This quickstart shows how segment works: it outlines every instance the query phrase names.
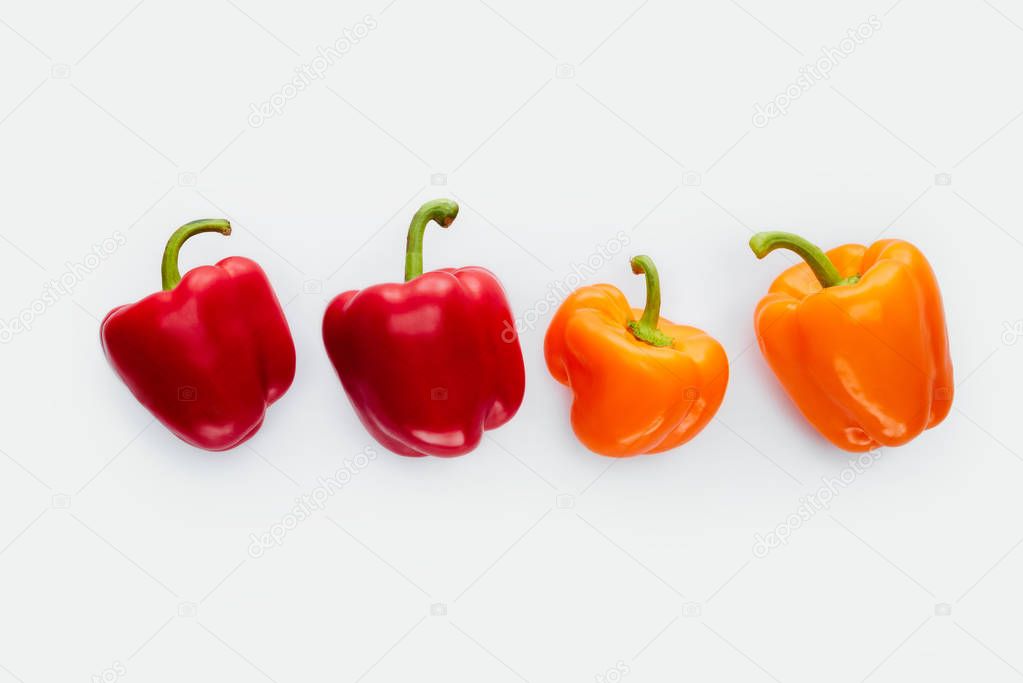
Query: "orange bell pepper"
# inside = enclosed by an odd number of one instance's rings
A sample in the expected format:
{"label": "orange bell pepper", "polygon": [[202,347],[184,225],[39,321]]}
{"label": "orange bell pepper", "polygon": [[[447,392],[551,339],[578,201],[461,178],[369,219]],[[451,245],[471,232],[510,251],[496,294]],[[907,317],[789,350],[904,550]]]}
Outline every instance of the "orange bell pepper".
{"label": "orange bell pepper", "polygon": [[590,450],[606,456],[620,457],[665,451],[687,442],[703,429],[720,406],[728,380],[728,361],[721,344],[697,328],[675,324],[659,317],[660,287],[657,271],[649,256],[636,256],[631,261],[633,273],[645,275],[647,295],[645,310],[632,309],[622,292],[608,283],[582,287],[567,297],[555,315],[545,337],[545,358],[550,375],[573,391],[571,422],[576,436]]}
{"label": "orange bell pepper", "polygon": [[881,446],[900,446],[943,420],[951,409],[954,385],[942,299],[934,273],[924,255],[911,243],[894,239],[879,240],[869,247],[851,243],[826,252],[790,232],[761,232],[750,239],[750,246],[759,260],[778,247],[792,250],[806,261],[788,269],[775,280],[755,311],[755,326],[758,343],[770,367],[806,419],[833,444],[848,451],[865,451]]}

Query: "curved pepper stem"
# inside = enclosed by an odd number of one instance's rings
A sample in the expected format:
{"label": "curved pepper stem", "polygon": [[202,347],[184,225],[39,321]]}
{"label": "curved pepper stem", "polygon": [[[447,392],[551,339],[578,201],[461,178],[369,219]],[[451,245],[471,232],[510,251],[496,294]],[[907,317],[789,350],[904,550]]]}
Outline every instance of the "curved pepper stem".
{"label": "curved pepper stem", "polygon": [[673,339],[658,329],[660,306],[661,302],[659,276],[656,268],[651,258],[645,255],[640,255],[632,258],[630,262],[633,274],[645,274],[646,288],[646,301],[644,310],[640,320],[628,322],[628,330],[639,340],[658,347],[668,346],[673,343]]}
{"label": "curved pepper stem", "polygon": [[762,259],[773,250],[780,248],[788,249],[796,253],[807,263],[820,283],[822,287],[826,288],[835,286],[855,284],[862,277],[858,274],[847,278],[842,278],[836,267],[824,252],[818,247],[800,236],[790,233],[778,231],[768,231],[755,234],[750,240],[749,245],[758,259]]}
{"label": "curved pepper stem", "polygon": [[162,279],[162,290],[167,291],[171,290],[180,282],[181,276],[178,267],[178,255],[181,247],[185,241],[194,235],[206,232],[218,232],[224,235],[231,235],[231,227],[229,221],[221,219],[204,219],[191,222],[180,227],[172,234],[167,243],[163,256],[161,269]]}
{"label": "curved pepper stem", "polygon": [[424,232],[427,224],[431,221],[436,221],[440,226],[445,228],[451,225],[458,213],[459,207],[457,203],[449,199],[436,199],[424,203],[413,217],[408,231],[405,264],[405,281],[407,282],[421,275],[423,271],[423,260],[422,253]]}

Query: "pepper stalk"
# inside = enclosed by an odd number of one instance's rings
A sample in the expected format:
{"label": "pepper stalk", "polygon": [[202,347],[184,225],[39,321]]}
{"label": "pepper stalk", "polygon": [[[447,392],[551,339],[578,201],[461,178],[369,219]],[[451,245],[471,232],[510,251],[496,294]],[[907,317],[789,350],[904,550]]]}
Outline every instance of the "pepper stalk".
{"label": "pepper stalk", "polygon": [[766,231],[755,234],[750,240],[749,245],[758,259],[763,259],[768,254],[776,249],[783,248],[793,251],[807,263],[823,288],[856,284],[861,277],[859,273],[844,279],[826,253],[817,246],[805,239],[792,233],[777,231]]}
{"label": "pepper stalk", "polygon": [[659,275],[651,257],[644,255],[637,255],[630,260],[633,274],[644,274],[646,287],[646,299],[644,311],[639,321],[629,321],[628,328],[635,338],[639,340],[657,347],[671,346],[673,339],[658,329],[659,316],[661,303]]}
{"label": "pepper stalk", "polygon": [[166,245],[162,260],[161,270],[162,280],[162,290],[171,291],[181,280],[178,264],[179,251],[186,240],[195,235],[206,232],[218,232],[226,236],[231,234],[231,227],[229,221],[222,219],[204,219],[187,223],[176,230],[169,239]]}
{"label": "pepper stalk", "polygon": [[449,199],[436,199],[424,203],[413,217],[408,232],[406,249],[405,270],[405,282],[410,281],[423,273],[423,236],[427,225],[430,221],[434,221],[443,228],[450,226],[458,214],[459,208],[457,203]]}

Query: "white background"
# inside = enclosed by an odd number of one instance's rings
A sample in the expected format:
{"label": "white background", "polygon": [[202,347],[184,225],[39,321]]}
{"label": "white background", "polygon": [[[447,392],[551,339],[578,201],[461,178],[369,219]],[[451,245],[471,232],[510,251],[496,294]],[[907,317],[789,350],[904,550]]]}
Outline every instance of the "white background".
{"label": "white background", "polygon": [[[1023,439],[1018,379],[1023,369],[1023,305],[1020,298],[1023,9],[1011,0],[819,2],[521,2],[486,0],[273,3],[268,0],[126,0],[100,3],[0,3],[0,319],[31,318],[31,327],[0,347],[0,681],[594,681],[619,665],[628,681],[792,681],[1017,680],[1022,677]],[[667,454],[612,462],[583,450],[568,428],[568,393],[548,376],[541,357],[548,312],[522,333],[528,388],[519,415],[466,458],[409,460],[384,452],[259,559],[249,555],[250,537],[284,521],[295,502],[372,443],[353,414],[322,348],[319,325],[326,301],[339,291],[401,277],[407,222],[422,200],[455,196],[463,209],[451,230],[427,229],[426,268],[481,263],[502,277],[517,316],[546,311],[538,301],[622,230],[631,244],[586,279],[614,283],[639,305],[644,285],[628,271],[627,254],[650,253],[661,269],[666,317],[711,331],[730,353],[732,378],[719,416],[694,442]],[[789,404],[754,345],[751,317],[757,300],[790,259],[777,253],[758,263],[745,245],[752,231],[769,227],[798,231],[825,247],[895,235],[915,242],[930,258],[943,287],[958,385],[954,410],[943,425],[881,458],[764,559],[753,556],[754,537],[771,532],[854,459],[818,438]],[[284,302],[299,353],[296,381],[249,445],[221,455],[192,450],[152,420],[107,367],[98,342],[98,322],[108,310],[158,290],[160,253],[171,230],[191,219],[226,216],[235,234],[195,238],[182,252],[182,270],[238,253],[260,261]],[[754,105],[768,102],[872,14],[882,26],[764,128],[752,125]],[[376,28],[258,128],[249,114],[367,14]],[[42,291],[117,233],[127,242],[77,277],[69,294],[41,306]]]}

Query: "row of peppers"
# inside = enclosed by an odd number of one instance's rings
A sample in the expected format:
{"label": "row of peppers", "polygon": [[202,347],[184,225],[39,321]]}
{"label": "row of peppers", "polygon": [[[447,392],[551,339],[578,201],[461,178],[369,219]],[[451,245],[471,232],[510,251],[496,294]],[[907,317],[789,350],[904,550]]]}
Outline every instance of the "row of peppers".
{"label": "row of peppers", "polygon": [[[756,338],[769,366],[805,418],[835,446],[852,452],[904,444],[943,420],[952,406],[953,380],[942,301],[935,275],[923,254],[906,240],[884,239],[870,246],[846,245],[826,252],[790,232],[761,232],[749,241],[757,259],[779,248],[795,251],[803,260],[777,277],[755,311]],[[481,267],[446,268],[423,273],[422,238],[430,221],[448,228],[459,213],[457,203],[444,199],[426,202],[413,217],[408,233],[404,283],[379,284],[338,294],[326,308],[322,331],[327,353],[356,412],[371,435],[390,451],[407,456],[457,456],[473,451],[486,431],[503,425],[517,413],[524,393],[524,366],[510,308],[496,275]],[[138,400],[175,435],[195,446],[216,452],[236,447],[259,430],[268,407],[289,389],[295,374],[295,347],[282,308],[263,270],[252,260],[234,256],[180,275],[177,262],[181,244],[198,233],[231,233],[227,220],[200,220],[181,227],[168,240],[162,263],[163,291],[109,312],[101,326],[101,343],[112,366]],[[661,288],[652,258],[640,255],[631,259],[632,272],[646,277],[645,308],[633,309],[621,291],[608,283],[578,288],[561,303],[546,334],[543,354],[552,377],[572,391],[571,424],[579,440],[595,453],[616,457],[666,451],[689,441],[711,421],[724,397],[730,370],[723,346],[702,330],[660,318]]]}

